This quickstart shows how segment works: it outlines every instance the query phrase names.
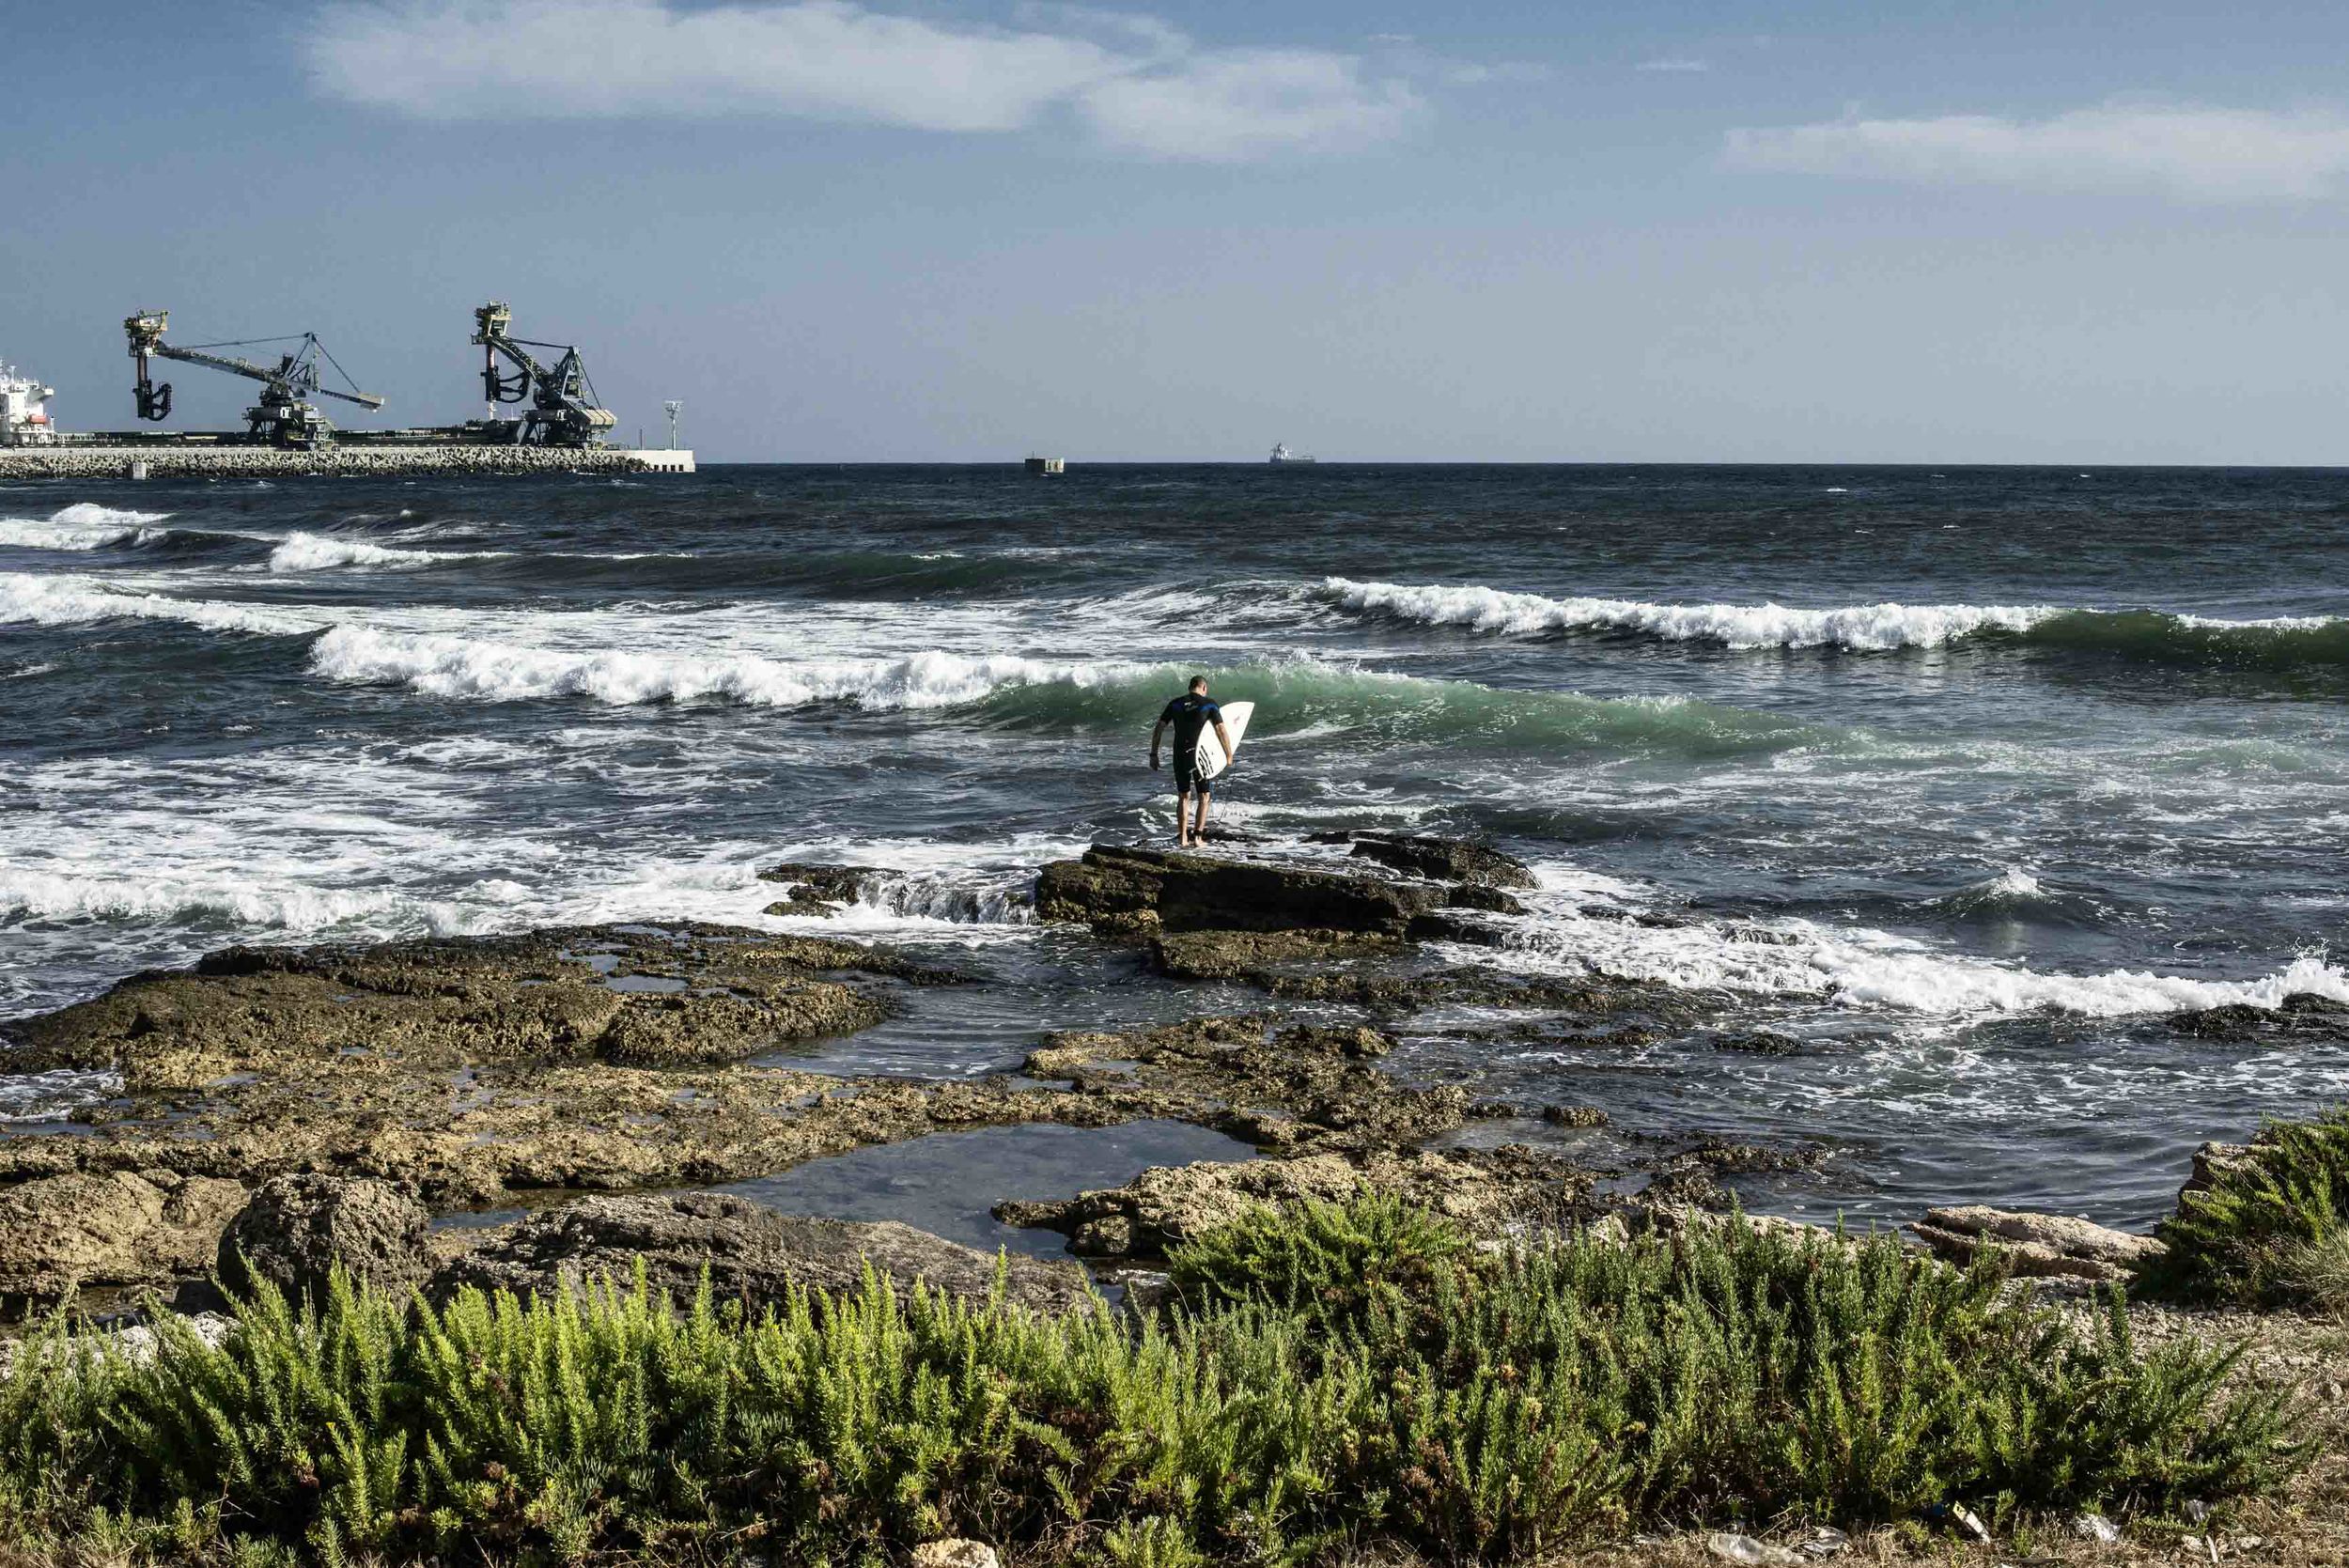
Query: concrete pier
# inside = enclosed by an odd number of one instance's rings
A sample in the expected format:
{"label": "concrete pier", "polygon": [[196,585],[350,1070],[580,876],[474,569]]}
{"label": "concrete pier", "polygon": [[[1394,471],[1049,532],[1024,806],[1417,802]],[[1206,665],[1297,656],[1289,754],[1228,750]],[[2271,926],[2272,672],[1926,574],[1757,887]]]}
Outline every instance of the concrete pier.
{"label": "concrete pier", "polygon": [[506,445],[350,443],[312,451],[253,446],[156,443],[115,446],[58,444],[0,447],[0,480],[40,478],[208,477],[303,475],[471,474],[587,472],[693,474],[695,468],[692,451],[670,449],[525,447]]}

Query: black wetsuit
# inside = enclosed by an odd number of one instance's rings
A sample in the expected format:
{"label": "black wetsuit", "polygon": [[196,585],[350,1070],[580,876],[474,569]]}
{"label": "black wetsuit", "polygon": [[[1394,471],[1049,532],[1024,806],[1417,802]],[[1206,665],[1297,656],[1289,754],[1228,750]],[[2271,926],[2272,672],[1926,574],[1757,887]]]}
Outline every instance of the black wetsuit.
{"label": "black wetsuit", "polygon": [[1212,791],[1212,781],[1197,775],[1197,751],[1202,735],[1209,725],[1221,722],[1220,706],[1213,699],[1204,695],[1187,693],[1169,703],[1160,717],[1160,723],[1173,726],[1173,750],[1174,784],[1177,794],[1206,794]]}

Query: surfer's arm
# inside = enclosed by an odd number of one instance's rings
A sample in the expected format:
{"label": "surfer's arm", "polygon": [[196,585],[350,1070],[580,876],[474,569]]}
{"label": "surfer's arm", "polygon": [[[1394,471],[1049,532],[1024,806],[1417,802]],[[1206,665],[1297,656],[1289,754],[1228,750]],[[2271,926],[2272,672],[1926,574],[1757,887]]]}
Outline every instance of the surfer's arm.
{"label": "surfer's arm", "polygon": [[1150,765],[1155,771],[1159,766],[1159,755],[1161,737],[1166,725],[1166,722],[1162,716],[1154,725],[1150,735],[1149,749]]}
{"label": "surfer's arm", "polygon": [[1236,761],[1237,746],[1224,723],[1219,719],[1214,725],[1215,732],[1227,759]]}

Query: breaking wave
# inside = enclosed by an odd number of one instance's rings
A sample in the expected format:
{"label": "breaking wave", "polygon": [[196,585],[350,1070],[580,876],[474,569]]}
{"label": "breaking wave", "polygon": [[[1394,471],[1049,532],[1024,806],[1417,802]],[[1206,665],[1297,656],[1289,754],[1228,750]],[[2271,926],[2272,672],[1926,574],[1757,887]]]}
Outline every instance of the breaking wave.
{"label": "breaking wave", "polygon": [[71,551],[92,551],[125,542],[139,542],[153,532],[150,525],[163,521],[171,514],[112,508],[89,503],[76,503],[59,509],[44,520],[0,517],[0,547]]}
{"label": "breaking wave", "polygon": [[395,548],[359,540],[296,532],[289,535],[271,551],[267,566],[272,572],[289,573],[345,568],[414,569],[446,563],[483,559],[506,553],[502,551],[459,552]]}
{"label": "breaking wave", "polygon": [[2213,668],[2279,669],[2311,666],[2349,666],[2349,617],[2296,616],[2237,621],[2149,610],[2099,610],[2053,606],[1882,603],[1825,609],[1718,603],[1669,604],[1600,598],[1556,598],[1482,587],[1369,582],[1332,577],[1320,585],[1323,599],[1348,613],[1498,635],[1624,634],[1744,648],[1831,647],[1854,652],[1941,647],[1963,640],[2002,641],[2028,647],[2096,652],[2140,661]]}
{"label": "breaking wave", "polygon": [[0,919],[184,922],[198,920],[304,932],[395,914],[409,917],[437,934],[451,934],[469,928],[467,917],[458,907],[387,891],[329,891],[267,878],[250,878],[225,872],[215,876],[122,877],[0,866]]}
{"label": "breaking wave", "polygon": [[114,588],[90,578],[61,574],[0,573],[0,622],[54,626],[86,624],[119,618],[174,621],[212,630],[282,635],[306,633],[319,629],[317,621],[257,606],[221,601],[183,599],[159,594]]}
{"label": "breaking wave", "polygon": [[1730,990],[1785,998],[1824,997],[1840,1005],[1959,1018],[2052,1014],[2100,1017],[2165,1013],[2238,1003],[2273,1007],[2294,993],[2310,992],[2349,1002],[2349,972],[2318,957],[2300,957],[2279,971],[2252,980],[2209,980],[2125,970],[2077,975],[2039,971],[1989,959],[1940,952],[1915,941],[1862,928],[1829,928],[1798,919],[1751,928],[1710,923],[1652,928],[1627,921],[1569,913],[1519,924],[1508,934],[1510,953],[1533,967],[1593,970],[1688,988]]}
{"label": "breaking wave", "polygon": [[[1475,683],[1361,670],[1298,657],[1215,670],[1215,693],[1224,701],[1252,700],[1265,708],[1266,721],[1250,731],[1250,743],[1270,744],[1289,736],[1352,736],[1371,745],[1439,744],[1511,753],[1597,751],[1615,754],[1650,753],[1684,756],[1767,753],[1805,747],[1839,748],[1853,742],[1853,733],[1728,706],[1670,696],[1604,699],[1565,691],[1501,689]],[[1022,730],[1128,730],[1177,691],[1190,666],[1137,666],[1082,682],[1038,683],[998,691],[981,705],[981,721]]]}
{"label": "breaking wave", "polygon": [[875,709],[941,707],[973,702],[1006,685],[1051,682],[1081,686],[1114,673],[1120,666],[1043,661],[1014,656],[975,657],[934,650],[888,659],[848,659],[787,662],[754,656],[625,652],[614,649],[553,650],[451,635],[394,633],[344,625],[328,630],[313,646],[312,669],[329,679],[353,684],[397,685],[434,696],[500,701],[582,696],[614,705],[723,699],[755,706],[788,707],[836,702]]}
{"label": "breaking wave", "polygon": [[2034,628],[2024,641],[2034,646],[2095,653],[2152,663],[2196,668],[2272,671],[2349,667],[2349,617],[2295,616],[2236,621],[2150,611],[2071,611],[2051,616]]}
{"label": "breaking wave", "polygon": [[885,920],[926,920],[959,924],[1023,924],[1034,922],[1032,891],[1034,879],[1033,871],[1025,869],[977,881],[966,875],[910,873],[887,875],[869,880],[852,911]]}
{"label": "breaking wave", "polygon": [[2060,612],[2049,607],[1880,604],[1823,610],[1723,604],[1673,605],[1598,598],[1554,598],[1474,586],[1414,585],[1361,582],[1336,577],[1326,580],[1322,591],[1343,610],[1496,634],[1527,635],[1580,631],[1641,633],[1668,641],[1706,641],[1735,647],[1840,647],[1864,651],[1935,646],[1983,630],[2024,631]]}
{"label": "breaking wave", "polygon": [[2014,910],[2046,902],[2048,895],[2034,875],[2018,867],[2009,867],[1993,877],[1927,901],[1929,906],[1955,915],[1972,915]]}

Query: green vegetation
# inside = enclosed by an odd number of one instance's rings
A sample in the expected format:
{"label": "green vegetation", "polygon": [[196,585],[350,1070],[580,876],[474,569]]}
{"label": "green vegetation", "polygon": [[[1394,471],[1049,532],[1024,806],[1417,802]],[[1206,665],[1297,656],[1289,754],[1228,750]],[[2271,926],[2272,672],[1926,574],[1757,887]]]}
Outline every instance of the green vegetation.
{"label": "green vegetation", "polygon": [[2246,1157],[2213,1171],[2211,1187],[2182,1200],[2180,1212],[2157,1229],[2169,1250],[2143,1274],[2140,1288],[2154,1295],[2192,1301],[2349,1312],[2349,1105],[2303,1123],[2271,1123],[2263,1128]]}
{"label": "green vegetation", "polygon": [[466,1294],[443,1309],[337,1288],[316,1312],[262,1294],[224,1349],[174,1327],[144,1365],[50,1328],[0,1380],[0,1539],[101,1542],[120,1554],[245,1562],[412,1556],[556,1561],[620,1552],[835,1564],[890,1560],[921,1540],[954,1533],[1020,1546],[1034,1559],[1154,1567],[1301,1561],[1341,1544],[1393,1540],[1438,1558],[1504,1560],[1641,1527],[1803,1515],[1847,1524],[1905,1517],[1956,1498],[1997,1517],[2076,1505],[2157,1512],[2267,1488],[2303,1461],[2283,1395],[2221,1389],[2232,1357],[2180,1343],[2140,1352],[2116,1308],[2086,1330],[2006,1296],[1992,1267],[1960,1273],[1878,1240],[1797,1239],[1735,1221],[1672,1241],[1578,1240],[1489,1253],[1420,1213],[1372,1200],[1239,1223],[1174,1260],[1184,1307],[1138,1332],[1104,1310],[1060,1321],[919,1293],[902,1307],[878,1281],[844,1298],[807,1294],[751,1321],[705,1298],[676,1312],[639,1287],[548,1301]]}

